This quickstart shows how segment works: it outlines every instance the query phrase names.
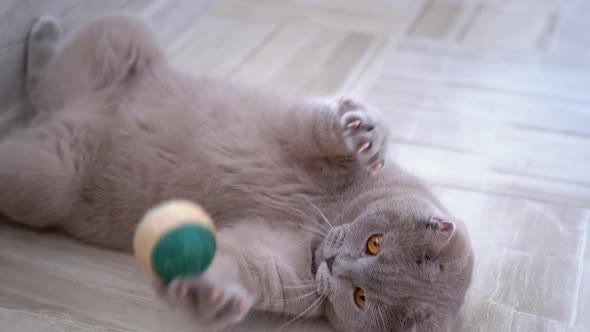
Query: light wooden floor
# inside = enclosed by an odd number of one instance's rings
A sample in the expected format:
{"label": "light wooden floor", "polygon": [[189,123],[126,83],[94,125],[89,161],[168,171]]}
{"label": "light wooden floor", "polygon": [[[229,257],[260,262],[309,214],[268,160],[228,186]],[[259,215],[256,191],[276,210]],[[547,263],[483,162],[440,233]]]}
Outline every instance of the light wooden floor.
{"label": "light wooden floor", "polygon": [[[590,1],[578,0],[251,0],[219,0],[203,14],[191,18],[180,5],[163,9],[153,5],[147,13],[175,63],[191,73],[258,82],[289,92],[318,95],[346,93],[359,96],[382,109],[393,131],[391,155],[397,162],[428,180],[451,209],[468,221],[476,251],[476,272],[465,309],[466,331],[590,331],[590,81]],[[58,235],[37,234],[13,226],[0,225],[0,331],[195,331],[194,327],[168,313],[154,302],[144,277],[137,270],[131,257],[85,246]],[[280,322],[255,318],[236,330],[269,331]],[[187,24],[185,29],[173,18],[180,15]],[[317,330],[328,330],[322,323],[313,323]]]}

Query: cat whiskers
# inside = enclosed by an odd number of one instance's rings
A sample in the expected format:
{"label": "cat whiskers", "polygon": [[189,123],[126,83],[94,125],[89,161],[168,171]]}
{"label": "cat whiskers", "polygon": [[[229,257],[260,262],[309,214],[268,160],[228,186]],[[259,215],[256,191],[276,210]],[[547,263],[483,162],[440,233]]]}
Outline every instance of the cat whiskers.
{"label": "cat whiskers", "polygon": [[285,289],[302,289],[314,287],[318,287],[318,283],[316,282],[312,282],[314,283],[304,283],[296,285],[288,285],[282,287]]}
{"label": "cat whiskers", "polygon": [[300,280],[295,283],[291,284],[285,284],[285,287],[295,287],[303,285],[316,285],[319,283],[314,279],[310,279],[308,280]]}
{"label": "cat whiskers", "polygon": [[[379,325],[377,325],[377,330],[380,331],[387,332],[388,330],[386,326],[384,318],[381,311],[380,307],[377,303],[371,310],[366,310],[364,311],[362,316],[362,320],[367,320],[367,315],[368,317],[368,321],[375,322]],[[383,329],[380,329],[382,325]]]}
{"label": "cat whiskers", "polygon": [[312,202],[307,198],[305,198],[309,205],[313,207],[319,214],[322,218],[323,221],[329,226],[332,231],[334,228],[332,224],[321,210]]}
{"label": "cat whiskers", "polygon": [[387,331],[386,323],[385,322],[384,317],[380,309],[380,306],[378,305],[376,306],[377,310],[377,311],[380,317],[381,322],[383,326],[383,331]]}
{"label": "cat whiskers", "polygon": [[309,292],[302,295],[291,298],[284,299],[278,300],[270,300],[271,304],[285,304],[290,303],[297,302],[310,296],[317,294],[317,291],[315,290],[310,292]]}
{"label": "cat whiskers", "polygon": [[[317,228],[310,225],[306,225],[301,223],[299,223],[292,221],[286,220],[284,221],[297,226],[298,227],[303,228],[321,237],[325,237],[329,231],[329,229],[323,227],[318,223],[314,224]],[[285,209],[294,212],[295,214],[306,218],[306,214],[303,211],[288,205],[284,205],[275,205],[271,207],[280,211]]]}
{"label": "cat whiskers", "polygon": [[[328,226],[319,223],[315,218],[310,218],[313,222],[313,226],[311,225],[305,225],[289,221],[290,223],[295,224],[299,227],[306,229],[319,236],[324,237],[330,232],[330,230],[334,228],[317,206],[310,201],[307,197],[304,197],[304,200],[316,210],[322,217]],[[307,214],[302,210],[289,206],[283,206],[281,207],[292,211],[296,214],[308,219]]]}
{"label": "cat whiskers", "polygon": [[286,323],[282,325],[277,329],[274,331],[281,331],[286,327],[299,319],[303,318],[307,314],[312,312],[319,308],[323,302],[327,297],[327,295],[325,295],[317,299],[304,311]]}
{"label": "cat whiskers", "polygon": [[322,228],[318,229],[313,227],[300,224],[293,222],[287,221],[297,226],[305,229],[319,236],[324,237],[326,236],[327,232],[326,230]]}
{"label": "cat whiskers", "polygon": [[303,285],[299,286],[285,286],[284,289],[287,290],[302,290],[316,288],[319,286],[317,285]]}

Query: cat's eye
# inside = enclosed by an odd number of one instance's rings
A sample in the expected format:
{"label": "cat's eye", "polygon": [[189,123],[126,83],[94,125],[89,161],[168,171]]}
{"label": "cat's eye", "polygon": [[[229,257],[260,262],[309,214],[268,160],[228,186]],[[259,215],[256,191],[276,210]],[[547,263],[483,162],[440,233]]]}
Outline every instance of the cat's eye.
{"label": "cat's eye", "polygon": [[378,234],[380,235],[375,235],[371,236],[367,242],[367,254],[373,255],[373,256],[377,255],[380,251],[381,246],[383,239],[383,235]]}
{"label": "cat's eye", "polygon": [[360,288],[356,288],[354,296],[354,299],[357,306],[362,309],[364,308],[366,300],[365,291]]}

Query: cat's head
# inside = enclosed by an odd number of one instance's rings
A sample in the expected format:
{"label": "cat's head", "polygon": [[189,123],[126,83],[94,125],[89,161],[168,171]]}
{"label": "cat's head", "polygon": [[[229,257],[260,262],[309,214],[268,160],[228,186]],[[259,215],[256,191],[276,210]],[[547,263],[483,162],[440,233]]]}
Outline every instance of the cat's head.
{"label": "cat's head", "polygon": [[440,211],[429,199],[418,196],[402,197],[397,196],[374,201],[357,214],[352,222],[333,229],[315,251],[315,271],[320,293],[327,296],[326,314],[331,323],[339,329],[349,331],[412,331],[450,331],[470,284],[473,267],[473,256],[468,237],[463,223]]}

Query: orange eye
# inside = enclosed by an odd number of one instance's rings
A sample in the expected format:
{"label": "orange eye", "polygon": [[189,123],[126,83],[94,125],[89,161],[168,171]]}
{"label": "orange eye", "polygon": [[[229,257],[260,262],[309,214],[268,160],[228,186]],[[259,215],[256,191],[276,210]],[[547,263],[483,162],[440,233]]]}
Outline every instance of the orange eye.
{"label": "orange eye", "polygon": [[362,309],[364,308],[366,299],[364,290],[360,289],[361,288],[356,288],[354,297],[356,305],[360,308]]}
{"label": "orange eye", "polygon": [[383,235],[374,235],[369,238],[369,239],[367,243],[367,253],[374,256],[378,254],[380,251],[380,247],[383,239]]}

